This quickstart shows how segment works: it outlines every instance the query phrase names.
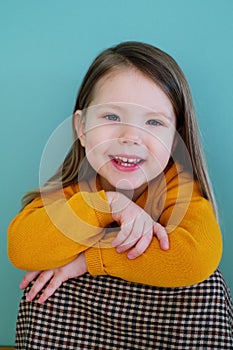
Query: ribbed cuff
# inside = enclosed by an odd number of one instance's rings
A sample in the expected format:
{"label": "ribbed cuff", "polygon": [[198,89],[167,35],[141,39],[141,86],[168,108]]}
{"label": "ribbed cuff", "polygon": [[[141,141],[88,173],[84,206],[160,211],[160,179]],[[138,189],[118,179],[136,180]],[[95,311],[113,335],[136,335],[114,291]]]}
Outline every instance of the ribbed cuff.
{"label": "ribbed cuff", "polygon": [[100,248],[96,248],[90,247],[92,248],[88,248],[85,252],[86,261],[88,268],[88,272],[92,275],[107,275],[107,274],[104,268],[101,255],[101,250]]}
{"label": "ribbed cuff", "polygon": [[97,217],[100,224],[100,227],[105,227],[113,221],[113,220],[110,207],[104,190],[103,192],[103,190],[96,193],[85,193],[85,196],[88,203],[88,197],[92,207],[95,211]]}

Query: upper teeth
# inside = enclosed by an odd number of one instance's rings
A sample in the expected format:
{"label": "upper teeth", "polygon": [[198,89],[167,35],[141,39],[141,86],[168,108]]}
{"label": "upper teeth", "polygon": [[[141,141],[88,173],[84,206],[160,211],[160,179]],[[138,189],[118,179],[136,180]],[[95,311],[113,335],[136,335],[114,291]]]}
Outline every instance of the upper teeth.
{"label": "upper teeth", "polygon": [[138,163],[142,160],[141,159],[137,158],[128,158],[117,156],[114,157],[114,158],[121,161],[127,163],[125,162],[132,163]]}

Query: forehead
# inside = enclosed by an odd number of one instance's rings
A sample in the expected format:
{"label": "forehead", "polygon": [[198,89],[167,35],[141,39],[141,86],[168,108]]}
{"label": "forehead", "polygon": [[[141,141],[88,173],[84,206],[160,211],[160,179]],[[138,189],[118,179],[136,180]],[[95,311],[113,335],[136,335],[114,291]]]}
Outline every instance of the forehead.
{"label": "forehead", "polygon": [[109,73],[103,77],[97,82],[95,87],[92,101],[90,105],[112,103],[126,103],[137,104],[146,108],[157,112],[161,112],[170,117],[174,117],[174,112],[173,107],[168,97],[154,81],[140,72],[134,69],[123,69],[119,70],[116,70]]}

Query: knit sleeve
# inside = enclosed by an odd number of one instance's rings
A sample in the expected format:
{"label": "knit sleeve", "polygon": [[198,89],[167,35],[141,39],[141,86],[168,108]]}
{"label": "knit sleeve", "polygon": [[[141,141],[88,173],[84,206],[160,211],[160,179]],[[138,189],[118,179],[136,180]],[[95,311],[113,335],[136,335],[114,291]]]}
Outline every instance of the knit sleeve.
{"label": "knit sleeve", "polygon": [[170,245],[170,249],[166,251],[161,250],[156,236],[145,252],[140,256],[133,260],[127,259],[127,253],[117,253],[115,249],[109,248],[104,248],[105,242],[110,237],[104,237],[100,240],[98,248],[89,248],[85,253],[90,273],[94,275],[105,274],[119,277],[123,279],[135,282],[164,287],[176,287],[192,285],[201,282],[210,276],[218,266],[222,253],[222,241],[220,229],[210,204],[201,194],[197,183],[193,183],[192,188],[191,197],[182,194],[186,193],[188,182],[181,183],[178,189],[176,176],[169,180],[167,185],[168,189],[166,198],[161,215],[158,220],[167,230],[169,234]]}
{"label": "knit sleeve", "polygon": [[104,228],[113,221],[110,210],[104,191],[94,193],[84,192],[75,193],[66,200],[66,192],[61,195],[55,194],[42,199],[41,197],[34,200],[21,211],[10,224],[8,232],[8,254],[11,261],[17,268],[28,270],[40,270],[54,268],[65,264],[71,261],[81,252],[96,244],[100,240],[104,233]]}
{"label": "knit sleeve", "polygon": [[[172,176],[167,178],[167,191],[165,201],[162,205],[161,215],[157,216],[156,210],[152,217],[166,227],[169,233],[170,247],[168,251],[162,251],[156,237],[145,252],[135,260],[127,259],[127,253],[117,253],[115,249],[111,247],[111,241],[117,232],[107,233],[102,229],[109,225],[112,221],[110,210],[103,191],[96,193],[78,193],[70,195],[68,201],[54,200],[45,207],[41,199],[36,199],[23,210],[12,222],[9,229],[9,257],[13,264],[19,268],[41,270],[61,266],[73,260],[80,252],[85,251],[89,272],[93,275],[100,275],[104,274],[118,277],[130,281],[165,287],[179,287],[198,283],[209,277],[219,264],[222,252],[222,246],[221,233],[210,203],[201,195],[198,184],[194,183],[191,195],[186,196],[187,181],[178,185],[176,176]],[[153,197],[152,203],[162,202]]]}

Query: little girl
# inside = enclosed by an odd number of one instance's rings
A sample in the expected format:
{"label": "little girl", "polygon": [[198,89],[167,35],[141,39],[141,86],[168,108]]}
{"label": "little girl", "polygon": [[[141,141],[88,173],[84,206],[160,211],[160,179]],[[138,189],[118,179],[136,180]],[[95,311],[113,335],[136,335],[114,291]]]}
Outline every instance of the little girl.
{"label": "little girl", "polygon": [[[13,264],[19,268],[29,270],[20,286],[26,289],[19,308],[15,349],[167,349],[233,349],[233,309],[229,291],[217,267],[221,258],[222,248],[221,234],[215,217],[216,209],[201,148],[191,95],[186,79],[175,61],[164,52],[150,45],[136,42],[125,42],[104,51],[95,59],[85,76],[78,95],[73,115],[74,144],[57,173],[40,189],[25,195],[22,210],[9,226],[9,256]],[[34,301],[38,293],[39,299]]]}

